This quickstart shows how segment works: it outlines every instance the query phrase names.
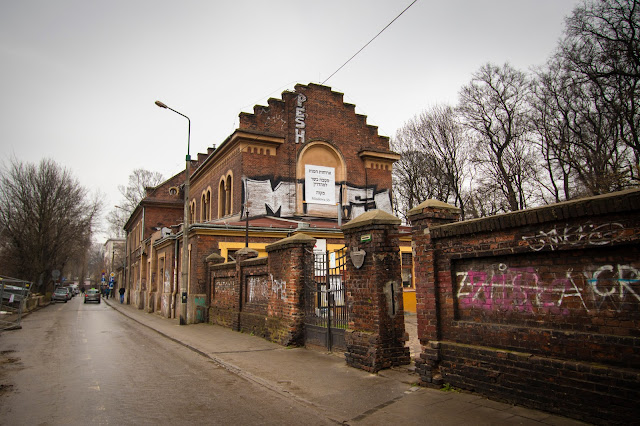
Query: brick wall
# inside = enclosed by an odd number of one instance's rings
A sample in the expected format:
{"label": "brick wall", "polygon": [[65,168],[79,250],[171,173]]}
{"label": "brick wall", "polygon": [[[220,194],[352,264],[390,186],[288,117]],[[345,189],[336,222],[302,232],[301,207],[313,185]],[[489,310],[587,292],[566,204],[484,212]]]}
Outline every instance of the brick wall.
{"label": "brick wall", "polygon": [[423,382],[438,385],[443,383],[480,392],[493,397],[597,423],[628,423],[638,419],[640,392],[640,190],[622,192],[470,221],[449,223],[457,220],[457,210],[451,206],[427,202],[410,212],[413,234],[419,337],[424,350],[416,363]]}
{"label": "brick wall", "polygon": [[306,274],[309,269],[306,264],[313,262],[312,251],[315,239],[302,234],[297,234],[272,244],[266,247],[268,258],[255,258],[258,253],[250,249],[244,249],[236,252],[237,262],[219,263],[225,260],[218,256],[208,256],[209,322],[256,335],[284,345],[299,345],[303,343],[303,316],[302,296]]}

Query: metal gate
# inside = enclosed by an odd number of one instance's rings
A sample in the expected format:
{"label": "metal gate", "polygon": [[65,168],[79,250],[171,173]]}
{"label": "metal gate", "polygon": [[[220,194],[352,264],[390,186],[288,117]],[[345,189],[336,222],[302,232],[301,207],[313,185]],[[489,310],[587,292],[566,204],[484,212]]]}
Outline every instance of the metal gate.
{"label": "metal gate", "polygon": [[334,349],[345,349],[344,333],[348,325],[348,314],[345,299],[345,270],[347,258],[347,248],[343,247],[339,251],[319,253],[314,251],[314,258],[313,271],[305,286],[305,343],[313,345],[326,347],[330,351]]}

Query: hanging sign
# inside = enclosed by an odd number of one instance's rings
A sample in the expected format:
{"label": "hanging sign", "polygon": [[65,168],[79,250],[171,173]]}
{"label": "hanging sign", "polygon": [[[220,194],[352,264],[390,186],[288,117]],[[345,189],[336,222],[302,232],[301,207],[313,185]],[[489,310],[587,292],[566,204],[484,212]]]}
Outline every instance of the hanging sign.
{"label": "hanging sign", "polygon": [[335,168],[329,167],[311,165],[307,164],[305,167],[305,197],[307,203],[322,204],[335,205]]}

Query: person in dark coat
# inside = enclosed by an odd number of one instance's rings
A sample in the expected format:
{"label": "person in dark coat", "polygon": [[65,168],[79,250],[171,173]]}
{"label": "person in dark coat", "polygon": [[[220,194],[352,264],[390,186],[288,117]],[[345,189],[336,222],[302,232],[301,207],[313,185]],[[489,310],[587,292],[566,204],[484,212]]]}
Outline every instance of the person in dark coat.
{"label": "person in dark coat", "polygon": [[120,300],[121,305],[124,301],[125,288],[124,287],[120,287],[119,291],[120,299]]}

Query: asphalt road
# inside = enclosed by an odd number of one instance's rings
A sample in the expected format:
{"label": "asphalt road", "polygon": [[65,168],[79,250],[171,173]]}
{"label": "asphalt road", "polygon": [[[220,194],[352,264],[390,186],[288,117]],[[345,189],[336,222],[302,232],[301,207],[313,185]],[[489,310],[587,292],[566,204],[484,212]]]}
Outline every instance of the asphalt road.
{"label": "asphalt road", "polygon": [[330,424],[319,413],[219,367],[211,361],[167,339],[120,314],[105,304],[84,304],[78,295],[67,303],[51,305],[24,317],[21,330],[5,331],[0,334],[0,425],[44,425],[205,424]]}

